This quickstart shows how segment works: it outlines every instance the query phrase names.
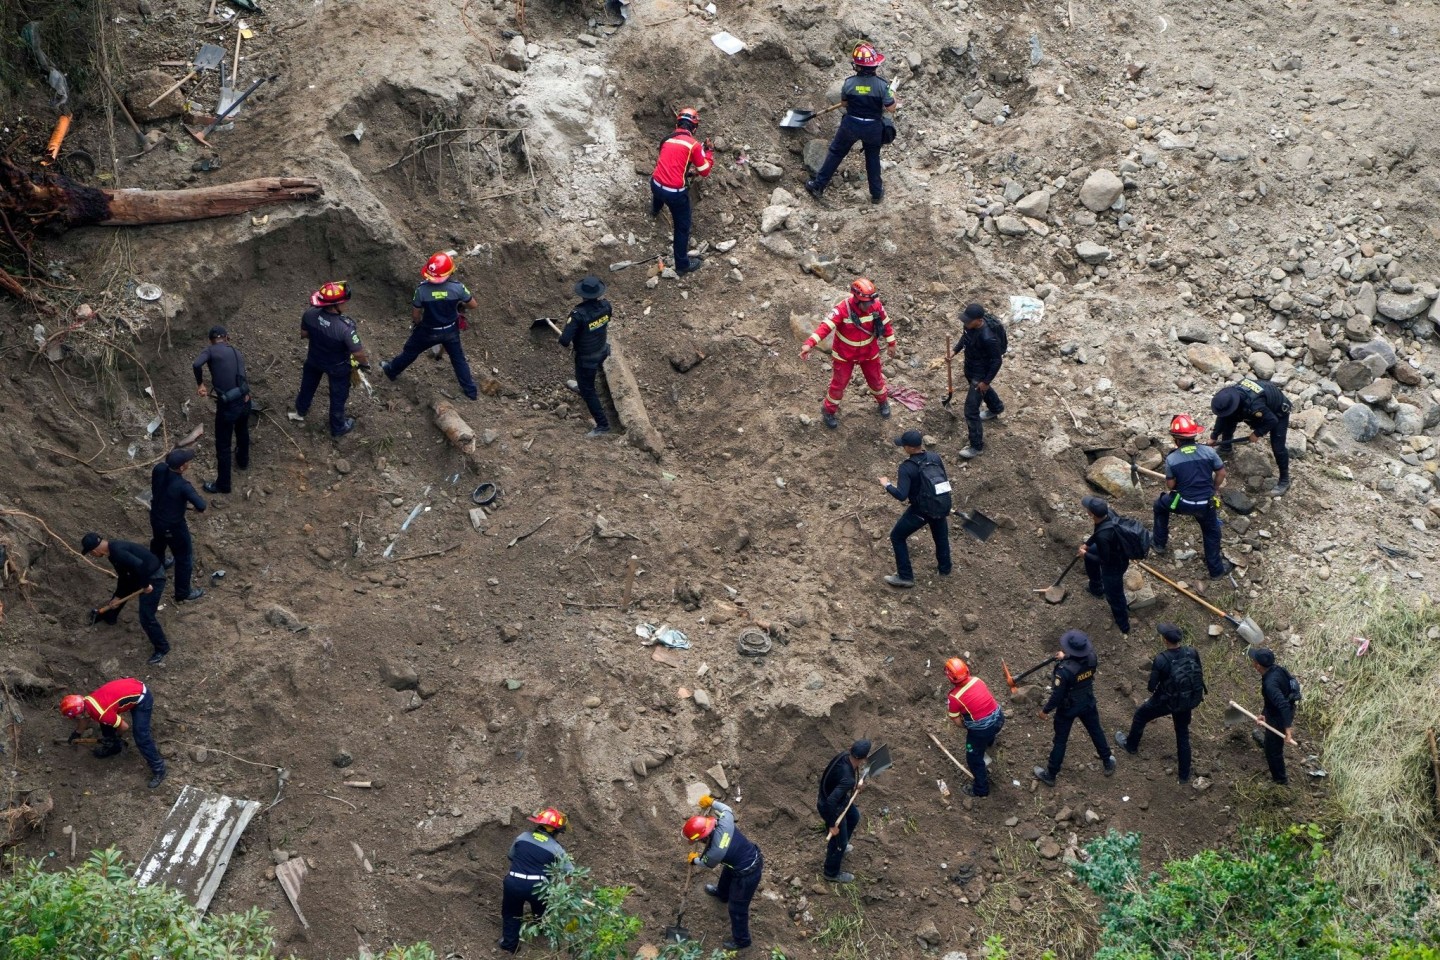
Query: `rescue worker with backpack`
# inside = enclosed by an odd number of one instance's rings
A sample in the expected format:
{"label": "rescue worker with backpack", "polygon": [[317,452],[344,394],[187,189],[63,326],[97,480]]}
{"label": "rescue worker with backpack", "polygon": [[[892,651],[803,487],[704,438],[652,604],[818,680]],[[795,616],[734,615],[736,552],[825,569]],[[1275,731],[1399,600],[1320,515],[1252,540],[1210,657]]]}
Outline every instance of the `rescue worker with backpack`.
{"label": "rescue worker with backpack", "polygon": [[1168,715],[1172,718],[1176,737],[1177,779],[1181,785],[1191,780],[1192,764],[1190,726],[1192,711],[1203,702],[1206,692],[1201,658],[1195,648],[1183,644],[1182,630],[1174,624],[1162,623],[1156,628],[1167,647],[1153,658],[1148,682],[1149,698],[1136,709],[1128,732],[1115,731],[1115,742],[1130,755],[1137,755],[1145,727],[1152,721]]}
{"label": "rescue worker with backpack", "polygon": [[1212,447],[1197,443],[1204,429],[1188,415],[1178,414],[1172,418],[1169,430],[1175,447],[1163,461],[1167,489],[1154,503],[1153,547],[1162,554],[1167,548],[1170,517],[1172,513],[1194,517],[1201,529],[1206,566],[1211,579],[1223,578],[1234,568],[1222,555],[1220,545],[1221,534],[1217,492],[1226,479],[1226,466]]}
{"label": "rescue worker with backpack", "polygon": [[1053,674],[1050,696],[1040,713],[1042,718],[1054,713],[1054,739],[1047,765],[1033,768],[1033,777],[1049,786],[1055,786],[1067,749],[1068,739],[1075,720],[1079,719],[1089,735],[1102,762],[1105,777],[1113,776],[1117,763],[1100,721],[1094,690],[1098,659],[1088,636],[1080,630],[1070,629],[1062,635]]}
{"label": "rescue worker with backpack", "polygon": [[805,341],[800,351],[800,358],[805,361],[814,347],[832,333],[832,378],[821,408],[822,420],[827,428],[834,429],[840,425],[836,415],[855,368],[859,366],[877,405],[877,413],[884,419],[891,415],[887,386],[880,357],[880,340],[884,339],[889,356],[894,357],[897,352],[895,335],[874,283],[862,276],[851,284],[849,297],[836,305]]}
{"label": "rescue worker with backpack", "polygon": [[1284,743],[1295,743],[1292,735],[1295,707],[1302,698],[1299,682],[1283,667],[1277,664],[1273,651],[1264,647],[1253,647],[1247,650],[1247,655],[1260,675],[1263,704],[1260,719],[1276,730],[1283,732],[1283,737],[1262,728],[1257,720],[1257,732],[1263,732],[1262,742],[1272,782],[1282,785],[1288,784],[1284,753]]}
{"label": "rescue worker with backpack", "polygon": [[1079,555],[1084,558],[1085,571],[1088,577],[1088,592],[1093,596],[1108,600],[1114,623],[1122,634],[1128,635],[1130,628],[1128,608],[1124,585],[1124,575],[1131,561],[1117,523],[1120,518],[1114,513],[1106,500],[1097,496],[1085,496],[1080,502],[1093,521],[1094,529],[1087,541],[1079,547]]}
{"label": "rescue worker with backpack", "polygon": [[1270,493],[1272,497],[1284,496],[1291,484],[1289,469],[1289,453],[1286,445],[1292,403],[1271,381],[1246,378],[1219,390],[1212,399],[1212,410],[1217,418],[1211,433],[1211,442],[1218,445],[1218,454],[1228,456],[1231,452],[1235,429],[1243,421],[1252,428],[1247,441],[1254,443],[1268,435],[1279,476]]}
{"label": "rescue worker with backpack", "polygon": [[884,582],[896,588],[911,588],[916,585],[907,543],[908,537],[922,527],[928,526],[935,544],[937,571],[942,576],[950,575],[952,567],[948,520],[953,505],[951,487],[940,455],[925,449],[923,434],[917,430],[911,430],[894,439],[895,445],[903,448],[908,458],[899,465],[897,482],[893,484],[883,477],[877,479],[888,495],[902,502],[909,501],[909,505],[891,530],[890,538],[896,559],[897,573],[884,577]]}
{"label": "rescue worker with backpack", "polygon": [[968,445],[958,453],[962,458],[973,459],[982,453],[984,446],[983,421],[998,418],[1006,408],[991,384],[1003,365],[1003,357],[1008,351],[1008,334],[1000,319],[988,313],[980,303],[971,303],[964,310],[961,317],[964,331],[949,357],[964,353],[963,374],[969,385],[964,405],[964,415],[968,432]]}
{"label": "rescue worker with backpack", "polygon": [[966,764],[974,779],[973,784],[964,784],[961,789],[969,797],[987,797],[990,788],[986,753],[1004,727],[1005,717],[1002,709],[982,680],[973,676],[964,660],[954,656],[945,662],[945,672],[948,680],[954,685],[947,698],[947,714],[952,723],[966,729]]}
{"label": "rescue worker with backpack", "polygon": [[871,43],[861,42],[852,50],[852,62],[856,74],[845,80],[841,89],[841,98],[846,110],[829,147],[826,159],[814,178],[805,182],[805,190],[816,199],[820,199],[841,163],[858,142],[862,144],[865,157],[868,186],[872,205],[880,203],[884,195],[880,154],[881,146],[894,139],[894,125],[890,118],[897,106],[888,81],[877,76],[876,70],[886,59]]}

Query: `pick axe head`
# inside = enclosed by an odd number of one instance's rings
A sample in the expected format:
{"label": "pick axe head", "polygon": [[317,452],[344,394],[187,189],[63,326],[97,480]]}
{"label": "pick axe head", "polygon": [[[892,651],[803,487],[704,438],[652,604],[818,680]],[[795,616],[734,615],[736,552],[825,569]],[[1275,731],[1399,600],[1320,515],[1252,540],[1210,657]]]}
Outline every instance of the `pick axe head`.
{"label": "pick axe head", "polygon": [[1005,680],[1011,694],[1013,695],[1019,692],[1019,687],[1008,667],[1008,665],[1002,658],[1002,668]]}

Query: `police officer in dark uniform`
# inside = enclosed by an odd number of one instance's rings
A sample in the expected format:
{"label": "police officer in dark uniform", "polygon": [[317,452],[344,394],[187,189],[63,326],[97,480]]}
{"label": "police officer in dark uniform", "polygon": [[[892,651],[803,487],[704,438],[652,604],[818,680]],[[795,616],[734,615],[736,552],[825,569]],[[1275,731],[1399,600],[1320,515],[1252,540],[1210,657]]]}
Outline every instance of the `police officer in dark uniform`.
{"label": "police officer in dark uniform", "polygon": [[1290,674],[1286,669],[1278,665],[1273,652],[1266,647],[1253,647],[1246,651],[1260,677],[1263,702],[1261,717],[1265,723],[1284,734],[1283,738],[1268,730],[1263,730],[1263,745],[1271,780],[1280,785],[1288,784],[1284,752],[1285,743],[1293,743],[1294,704],[1290,698]]}
{"label": "police officer in dark uniform", "polygon": [[1201,427],[1188,415],[1180,414],[1172,418],[1170,429],[1175,448],[1166,457],[1164,463],[1167,490],[1154,503],[1153,547],[1157,552],[1164,552],[1167,546],[1170,515],[1174,513],[1195,517],[1201,529],[1206,564],[1211,580],[1225,577],[1234,566],[1222,556],[1220,545],[1220,520],[1217,507],[1217,493],[1227,477],[1225,465],[1213,448],[1198,443],[1196,439],[1203,432]]}
{"label": "police officer in dark uniform", "polygon": [[141,590],[138,602],[139,622],[154,650],[147,663],[157,665],[162,664],[170,646],[156,614],[166,586],[166,578],[162,562],[153,552],[133,542],[108,540],[93,532],[87,532],[81,540],[81,554],[108,558],[117,575],[117,582],[112,600],[92,611],[92,621],[101,620],[112,625],[116,623],[125,598]]}
{"label": "police officer in dark uniform", "polygon": [[1080,502],[1092,518],[1094,529],[1087,541],[1079,548],[1089,580],[1088,591],[1092,596],[1101,597],[1108,601],[1115,625],[1122,633],[1128,635],[1130,628],[1129,614],[1124,585],[1124,575],[1131,563],[1121,541],[1110,504],[1099,496],[1086,496]]}
{"label": "police officer in dark uniform", "polygon": [[[908,549],[908,537],[928,524],[935,547],[938,573],[943,576],[951,574],[952,564],[948,522],[951,500],[951,487],[939,455],[925,450],[923,436],[919,430],[911,430],[894,439],[894,443],[904,449],[907,459],[900,464],[896,483],[892,484],[884,477],[877,478],[883,489],[901,502],[909,501],[909,505],[892,529],[890,537],[896,560],[897,574],[884,576],[885,583],[898,588],[912,588],[915,584],[913,570]],[[933,482],[924,476],[927,470],[935,477]]]}
{"label": "police officer in dark uniform", "polygon": [[971,459],[979,456],[984,448],[983,421],[996,418],[1005,411],[1004,405],[992,384],[1003,364],[1004,351],[994,331],[990,329],[984,307],[977,303],[970,303],[964,310],[961,319],[965,331],[956,343],[951,356],[964,352],[963,374],[969,385],[964,405],[964,413],[968,434],[968,445],[958,453],[962,458]]}
{"label": "police officer in dark uniform", "polygon": [[538,889],[546,877],[546,870],[558,861],[567,872],[571,867],[570,858],[556,838],[565,831],[568,820],[557,808],[548,807],[527,818],[537,829],[524,831],[515,838],[508,852],[509,869],[503,882],[502,905],[502,936],[497,945],[500,949],[510,953],[517,952],[525,904],[529,904],[534,917],[538,919],[545,914],[545,905],[538,895]]}
{"label": "police officer in dark uniform", "polygon": [[346,416],[345,408],[349,396],[351,369],[369,370],[367,356],[353,320],[340,312],[340,307],[352,297],[346,283],[333,282],[324,284],[311,298],[312,307],[302,315],[301,334],[308,342],[307,354],[302,370],[301,384],[291,419],[303,422],[323,375],[329,380],[329,425],[332,436],[339,438],[355,428],[355,420]]}
{"label": "police officer in dark uniform", "polygon": [[863,789],[864,781],[857,779],[871,751],[871,741],[863,739],[854,742],[848,750],[840,752],[830,761],[819,780],[817,802],[817,811],[825,822],[828,840],[824,869],[825,879],[838,883],[852,883],[855,879],[854,874],[840,870],[843,859],[850,846],[850,839],[861,818],[859,807],[852,803],[842,819],[840,815],[847,803]]}
{"label": "police officer in dark uniform", "polygon": [[167,550],[173,554],[175,571],[175,598],[177,603],[198,600],[205,592],[191,585],[193,569],[193,542],[186,518],[187,506],[193,506],[197,512],[205,512],[207,505],[184,475],[194,457],[193,450],[176,448],[152,468],[150,519],[152,530],[151,551],[165,565]]}
{"label": "police officer in dark uniform", "polygon": [[1289,455],[1286,443],[1292,404],[1271,381],[1243,378],[1239,383],[1222,388],[1212,399],[1212,410],[1217,418],[1211,433],[1212,444],[1218,444],[1218,452],[1223,456],[1230,455],[1236,427],[1243,421],[1252,428],[1247,442],[1257,442],[1268,435],[1279,476],[1270,493],[1273,498],[1283,496],[1290,486]]}
{"label": "police officer in dark uniform", "polygon": [[841,90],[841,97],[846,105],[846,112],[829,147],[826,159],[816,176],[805,183],[805,189],[816,199],[820,198],[842,162],[857,141],[863,144],[871,203],[880,203],[884,194],[880,154],[888,114],[896,109],[889,82],[876,75],[876,69],[887,59],[868,42],[862,42],[855,47],[851,59],[857,73],[845,80]]}
{"label": "police officer in dark uniform", "polygon": [[195,359],[193,366],[198,395],[203,398],[211,395],[204,384],[203,369],[209,367],[216,406],[214,427],[217,458],[217,479],[203,484],[205,492],[213,494],[229,494],[232,486],[232,452],[234,465],[243,471],[249,468],[251,397],[243,356],[230,342],[226,327],[216,325],[209,332],[209,344]]}
{"label": "police officer in dark uniform", "polygon": [[692,843],[706,841],[704,853],[690,852],[686,861],[709,868],[719,866],[721,870],[717,883],[705,887],[706,893],[728,904],[732,935],[721,947],[725,950],[742,950],[750,947],[749,914],[750,905],[763,876],[763,858],[760,848],[741,833],[736,826],[733,811],[729,806],[708,796],[700,797],[699,805],[715,814],[711,816],[700,815],[689,818],[682,829],[684,837]]}
{"label": "police officer in dark uniform", "polygon": [[1043,718],[1054,712],[1054,741],[1046,767],[1034,767],[1033,778],[1053,787],[1065,756],[1069,735],[1075,720],[1079,719],[1090,736],[1104,767],[1104,776],[1111,776],[1116,768],[1116,761],[1102,727],[1093,690],[1098,660],[1088,636],[1081,631],[1072,629],[1062,634],[1049,700],[1039,713]]}
{"label": "police officer in dark uniform", "polygon": [[423,282],[416,288],[412,301],[412,330],[399,355],[380,364],[388,380],[393,381],[426,350],[437,345],[443,347],[450,359],[459,386],[466,397],[472,401],[478,399],[478,389],[473,380],[461,339],[462,309],[478,309],[478,303],[465,285],[450,278],[455,268],[452,257],[444,252],[433,255],[422,270]]}
{"label": "police officer in dark uniform", "polygon": [[[1166,644],[1165,650],[1154,656],[1147,686],[1151,696],[1136,709],[1128,732],[1115,732],[1115,742],[1129,754],[1137,756],[1145,727],[1153,720],[1169,715],[1172,719],[1176,738],[1178,783],[1184,784],[1190,782],[1192,769],[1192,751],[1189,731],[1192,711],[1204,696],[1203,669],[1198,651],[1183,643],[1183,636],[1179,626],[1163,622],[1156,628]],[[1190,678],[1190,689],[1181,684]]]}
{"label": "police officer in dark uniform", "polygon": [[610,433],[610,425],[596,388],[596,378],[610,352],[607,329],[613,315],[610,301],[602,299],[607,287],[597,276],[589,275],[575,284],[574,291],[583,301],[573,309],[559,340],[561,346],[573,346],[576,384],[576,391],[584,401],[595,423],[595,427],[586,433],[586,438],[596,438]]}

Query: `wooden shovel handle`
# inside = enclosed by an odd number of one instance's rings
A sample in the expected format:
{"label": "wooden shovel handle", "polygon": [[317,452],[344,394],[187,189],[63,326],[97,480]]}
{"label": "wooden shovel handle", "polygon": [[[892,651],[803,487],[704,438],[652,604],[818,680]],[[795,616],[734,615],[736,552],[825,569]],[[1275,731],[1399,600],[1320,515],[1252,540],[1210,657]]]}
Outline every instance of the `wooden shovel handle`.
{"label": "wooden shovel handle", "polygon": [[1144,562],[1137,561],[1136,564],[1139,568],[1167,584],[1183,595],[1193,600],[1212,613],[1229,621],[1234,620],[1222,610],[1205,600],[1197,594],[1191,591],[1165,576]]}
{"label": "wooden shovel handle", "polygon": [[1270,725],[1231,699],[1229,706],[1257,723],[1266,730],[1270,731],[1280,737],[1285,741],[1299,748],[1299,743],[1292,737],[1287,737],[1286,734]]}
{"label": "wooden shovel handle", "polygon": [[147,105],[147,109],[152,108],[166,97],[177,90],[196,75],[198,71],[192,69],[187,75],[166,90]]}
{"label": "wooden shovel handle", "polygon": [[927,734],[932,741],[955,765],[960,771],[973,780],[974,776],[968,768],[961,764],[936,736],[932,733],[927,732]]}
{"label": "wooden shovel handle", "polygon": [[118,599],[114,599],[108,603],[98,608],[97,612],[105,613],[118,608],[133,599],[144,593],[146,588],[144,587],[124,597]]}

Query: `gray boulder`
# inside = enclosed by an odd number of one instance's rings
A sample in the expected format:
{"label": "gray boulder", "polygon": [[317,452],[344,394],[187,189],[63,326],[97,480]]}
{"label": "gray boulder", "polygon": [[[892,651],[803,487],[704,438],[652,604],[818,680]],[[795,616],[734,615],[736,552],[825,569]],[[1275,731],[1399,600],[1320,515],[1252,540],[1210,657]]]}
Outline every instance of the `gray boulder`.
{"label": "gray boulder", "polygon": [[1369,442],[1379,435],[1381,427],[1380,420],[1370,408],[1363,404],[1355,404],[1341,416],[1340,421],[1343,428],[1352,439],[1358,442]]}
{"label": "gray boulder", "polygon": [[1100,169],[1091,173],[1081,187],[1079,195],[1080,202],[1088,209],[1097,213],[1108,209],[1123,193],[1124,185],[1119,176],[1108,170]]}

